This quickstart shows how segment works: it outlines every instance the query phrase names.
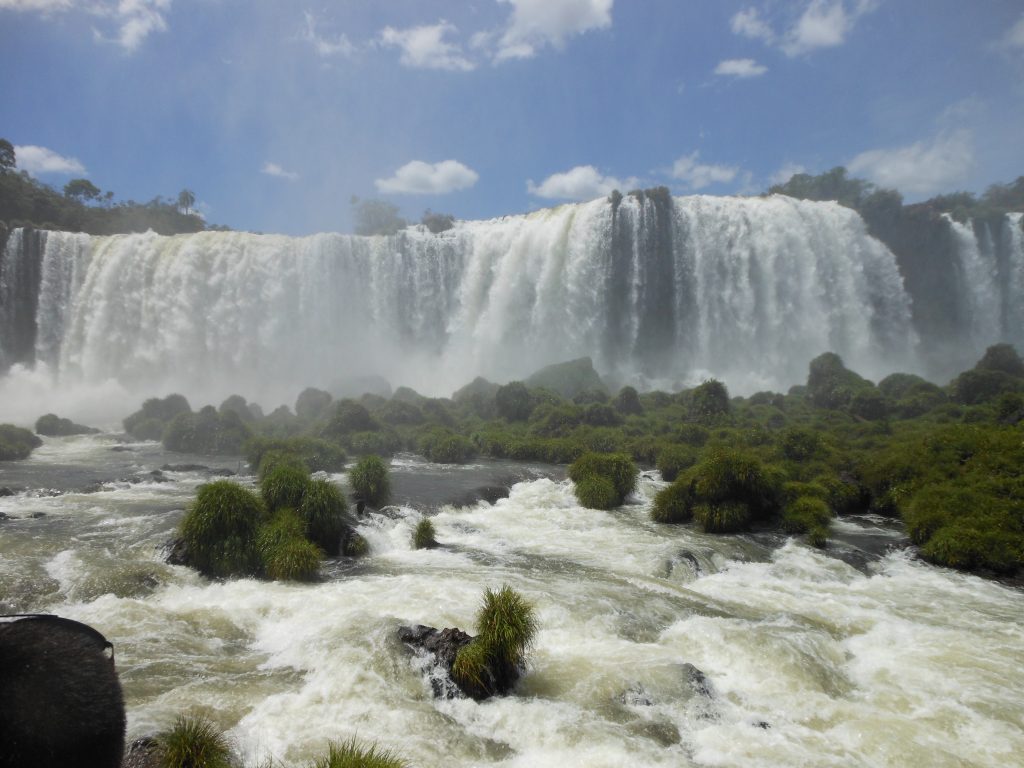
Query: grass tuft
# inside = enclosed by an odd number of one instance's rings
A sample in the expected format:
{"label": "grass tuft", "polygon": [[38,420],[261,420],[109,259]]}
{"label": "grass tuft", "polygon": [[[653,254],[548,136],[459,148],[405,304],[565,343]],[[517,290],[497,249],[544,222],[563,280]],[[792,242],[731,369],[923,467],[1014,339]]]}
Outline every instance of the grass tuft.
{"label": "grass tuft", "polygon": [[203,716],[179,716],[172,728],[158,735],[157,739],[160,768],[233,768],[236,762],[229,744],[224,734],[211,722]]}
{"label": "grass tuft", "polygon": [[375,744],[364,746],[352,738],[342,742],[329,742],[327,755],[318,758],[310,764],[310,768],[408,768],[408,763],[389,750],[381,748]]}

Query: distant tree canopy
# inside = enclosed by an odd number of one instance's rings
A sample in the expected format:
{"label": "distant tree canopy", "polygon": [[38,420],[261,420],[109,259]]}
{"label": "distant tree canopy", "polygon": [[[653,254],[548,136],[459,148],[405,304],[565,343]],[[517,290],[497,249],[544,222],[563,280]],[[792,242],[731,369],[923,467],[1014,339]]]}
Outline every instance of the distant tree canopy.
{"label": "distant tree canopy", "polygon": [[[800,199],[823,201],[832,200],[858,211],[870,222],[890,220],[899,215],[903,202],[902,197],[897,190],[879,188],[865,180],[850,177],[845,167],[837,167],[818,175],[796,174],[784,183],[774,185],[768,189],[767,194],[781,194]],[[962,191],[937,196],[908,208],[928,210],[938,213],[948,213],[961,222],[969,218],[981,218],[1000,215],[1010,211],[1024,211],[1024,175],[1009,184],[993,184],[979,198],[970,192]]]}
{"label": "distant tree canopy", "polygon": [[353,195],[350,202],[353,208],[355,234],[367,236],[378,235],[392,235],[405,228],[408,224],[399,214],[398,207],[385,201],[373,199],[361,199]]}
{"label": "distant tree canopy", "polygon": [[[0,139],[0,221],[11,227],[26,226],[55,230],[80,231],[98,235],[152,231],[166,235],[196,232],[206,229],[206,223],[191,210],[196,198],[191,191],[185,190],[177,197],[178,206],[159,195],[146,203],[130,201],[113,203],[114,193],[110,191],[103,192],[90,180],[82,178],[69,180],[60,191],[32,177],[25,171],[18,171],[14,146],[7,139]],[[210,227],[215,230],[227,227]]]}
{"label": "distant tree canopy", "polygon": [[436,234],[449,230],[454,226],[455,218],[452,214],[437,213],[428,208],[423,215],[420,223],[426,227],[431,233]]}

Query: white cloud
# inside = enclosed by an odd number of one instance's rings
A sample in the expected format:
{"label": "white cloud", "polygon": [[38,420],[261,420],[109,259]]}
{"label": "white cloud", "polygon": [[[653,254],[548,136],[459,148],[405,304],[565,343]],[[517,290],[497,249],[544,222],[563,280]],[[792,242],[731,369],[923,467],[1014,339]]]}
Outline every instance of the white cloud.
{"label": "white cloud", "polygon": [[164,14],[171,8],[171,0],[119,0],[115,3],[107,2],[86,4],[86,9],[99,16],[110,18],[117,27],[117,34],[111,39],[99,31],[93,30],[97,40],[116,42],[128,53],[134,52],[151,33],[167,31],[167,24]]}
{"label": "white cloud", "polygon": [[597,29],[609,28],[612,23],[611,12],[614,0],[499,0],[513,6],[512,16],[506,29],[499,40],[495,57],[497,61],[515,58],[528,58],[534,56],[539,49],[547,45],[562,47],[569,37]]}
{"label": "white cloud", "polygon": [[281,178],[293,181],[299,179],[299,173],[288,171],[277,164],[269,161],[264,163],[260,173],[274,177]]}
{"label": "white cloud", "polygon": [[1008,31],[1002,40],[1002,45],[1008,48],[1024,49],[1024,13],[1021,17]]}
{"label": "white cloud", "polygon": [[534,196],[550,199],[589,200],[606,195],[616,189],[623,190],[637,186],[637,180],[633,178],[622,180],[612,176],[603,176],[593,165],[576,166],[567,172],[553,174],[538,185],[531,180],[527,181],[527,191]]}
{"label": "white cloud", "polygon": [[755,60],[747,58],[748,59],[732,59],[720,61],[713,73],[717,75],[744,78],[758,77],[766,73],[768,69],[765,65],[758,64]]}
{"label": "white cloud", "polygon": [[32,12],[40,12],[45,14],[69,9],[72,4],[71,0],[0,0],[0,10],[8,10]]}
{"label": "white cloud", "polygon": [[328,58],[338,56],[349,57],[355,53],[355,47],[345,34],[338,34],[335,38],[331,39],[321,36],[317,31],[317,20],[310,11],[304,12],[305,26],[301,38],[310,44],[318,56]]}
{"label": "white cloud", "polygon": [[400,61],[403,65],[414,68],[437,69],[455,71],[469,71],[475,68],[475,64],[463,56],[460,46],[444,41],[446,33],[457,33],[457,27],[443,20],[437,24],[398,30],[388,26],[381,31],[379,39],[382,45],[398,47],[402,50]]}
{"label": "white cloud", "polygon": [[753,39],[760,39],[770,44],[775,38],[774,32],[769,24],[761,18],[760,13],[756,8],[752,7],[737,12],[730,21],[731,30],[736,34]]}
{"label": "white cloud", "polygon": [[377,190],[382,193],[407,194],[443,194],[472,187],[477,181],[479,177],[476,172],[456,160],[446,160],[432,164],[417,160],[410,162],[398,169],[391,178],[374,180]]}
{"label": "white cloud", "polygon": [[929,141],[920,141],[905,147],[868,150],[857,155],[846,165],[851,174],[863,176],[883,187],[893,187],[906,194],[925,196],[938,193],[963,183],[974,164],[974,145],[972,133],[967,128],[941,134]]}
{"label": "white cloud", "polygon": [[738,11],[730,20],[730,28],[735,34],[752,39],[760,40],[765,44],[779,47],[787,56],[795,57],[817,49],[842,45],[861,18],[876,8],[879,0],[809,0],[798,16],[780,24],[784,31],[777,33],[771,24],[755,6]]}
{"label": "white cloud", "polygon": [[792,163],[786,163],[769,178],[772,185],[783,184],[789,181],[794,175],[807,173],[808,171],[806,167],[800,164]]}
{"label": "white cloud", "polygon": [[17,168],[24,170],[33,175],[46,174],[74,175],[83,176],[87,173],[85,167],[77,159],[63,156],[48,148],[32,145],[14,146],[15,151]]}
{"label": "white cloud", "polygon": [[693,190],[698,190],[716,183],[727,183],[733,181],[739,172],[738,168],[729,166],[698,163],[699,152],[695,151],[689,155],[679,158],[674,164],[671,174],[673,178],[683,181]]}

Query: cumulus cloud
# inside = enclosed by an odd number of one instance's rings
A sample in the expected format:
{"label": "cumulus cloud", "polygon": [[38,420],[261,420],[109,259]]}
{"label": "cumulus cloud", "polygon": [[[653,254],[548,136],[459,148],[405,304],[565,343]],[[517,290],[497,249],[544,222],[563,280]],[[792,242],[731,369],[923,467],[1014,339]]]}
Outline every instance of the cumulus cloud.
{"label": "cumulus cloud", "polygon": [[874,149],[860,153],[846,165],[852,175],[863,176],[883,187],[892,187],[910,195],[929,196],[943,191],[962,183],[974,164],[974,144],[972,134],[967,128],[941,134],[930,140],[919,141],[907,146],[885,149]]}
{"label": "cumulus cloud", "polygon": [[472,187],[477,181],[479,177],[477,173],[460,162],[450,159],[433,164],[416,160],[410,162],[398,169],[391,178],[374,180],[377,190],[382,193],[407,194],[444,194]]}
{"label": "cumulus cloud", "polygon": [[764,74],[769,70],[766,66],[759,64],[754,60],[749,58],[745,59],[734,59],[724,60],[719,63],[714,70],[714,74],[722,76],[729,76],[741,78],[748,78],[757,77]]}
{"label": "cumulus cloud", "polygon": [[457,27],[443,20],[434,25],[428,25],[399,30],[388,26],[381,31],[379,38],[381,45],[397,47],[402,51],[400,61],[403,65],[413,68],[435,69],[455,71],[469,71],[475,68],[475,64],[464,56],[459,46],[445,41],[445,36],[449,33],[457,33]]}
{"label": "cumulus cloud", "polygon": [[[614,0],[499,0],[513,6],[511,18],[507,27],[498,41],[495,59],[499,61],[508,59],[533,57],[542,47],[549,45],[560,48],[568,38],[593,30],[611,27],[612,20],[611,13]],[[478,44],[485,38],[477,37]]]}
{"label": "cumulus cloud", "polygon": [[298,173],[286,170],[278,164],[269,161],[264,163],[260,173],[273,177],[282,178],[291,181],[297,180],[300,177]]}
{"label": "cumulus cloud", "polygon": [[757,8],[751,7],[738,12],[731,18],[730,23],[731,30],[736,34],[753,39],[759,39],[770,44],[774,40],[775,36],[773,29],[761,16]]}
{"label": "cumulus cloud", "polygon": [[672,177],[685,183],[693,190],[698,190],[716,183],[727,183],[733,181],[739,172],[738,168],[730,166],[698,163],[699,152],[695,151],[689,155],[681,157],[675,162],[671,173]]}
{"label": "cumulus cloud", "polygon": [[534,196],[549,199],[588,200],[609,194],[612,190],[632,188],[637,185],[637,180],[633,178],[622,180],[612,176],[604,176],[592,165],[576,166],[567,172],[553,174],[537,185],[531,180],[527,181],[527,191]]}
{"label": "cumulus cloud", "polygon": [[323,36],[317,32],[318,21],[310,11],[304,12],[305,26],[301,38],[309,44],[317,55],[324,58],[329,58],[338,56],[349,57],[355,53],[355,47],[344,33],[331,38]]}
{"label": "cumulus cloud", "polygon": [[779,47],[787,56],[795,57],[818,49],[842,45],[861,18],[876,8],[878,0],[810,0],[797,17],[781,21],[782,33],[777,33],[771,22],[755,6],[738,11],[730,20],[730,28],[735,34]]}
{"label": "cumulus cloud", "polygon": [[85,167],[77,159],[63,156],[48,148],[32,145],[14,146],[15,151],[17,167],[28,172],[33,175],[46,174],[75,175],[83,176],[87,173]]}

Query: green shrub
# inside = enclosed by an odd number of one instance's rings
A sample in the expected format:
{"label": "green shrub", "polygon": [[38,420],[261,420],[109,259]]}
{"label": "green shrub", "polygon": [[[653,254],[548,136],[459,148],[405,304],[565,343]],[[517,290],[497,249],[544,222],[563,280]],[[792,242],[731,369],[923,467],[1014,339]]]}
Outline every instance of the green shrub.
{"label": "green shrub", "polygon": [[[139,440],[160,439],[165,425],[180,413],[191,413],[191,408],[187,400],[181,394],[172,394],[163,399],[151,398],[144,401],[140,410],[130,415],[123,420],[123,425],[126,432]],[[146,429],[140,429],[144,424]]]}
{"label": "green shrub", "polygon": [[425,417],[419,406],[414,403],[396,399],[392,399],[379,410],[377,414],[381,420],[388,424],[395,425],[419,425],[425,421]]}
{"label": "green shrub", "polygon": [[346,438],[346,443],[352,452],[357,455],[367,455],[390,456],[402,449],[402,441],[396,432],[389,428],[375,431],[354,432]]}
{"label": "green shrub", "polygon": [[299,454],[290,451],[273,449],[262,453],[257,472],[257,478],[261,485],[271,472],[281,467],[287,467],[307,475],[310,473],[309,467]]}
{"label": "green shrub", "polygon": [[693,389],[690,395],[688,413],[691,420],[701,423],[713,423],[728,415],[730,411],[730,402],[727,389],[723,383],[714,379],[709,379]]}
{"label": "green shrub", "polygon": [[390,482],[387,466],[381,458],[371,454],[362,457],[349,472],[349,480],[354,491],[372,506],[379,507],[386,503],[390,495]]}
{"label": "green shrub", "polygon": [[241,454],[244,446],[252,437],[252,432],[234,411],[218,412],[211,406],[206,406],[197,413],[180,413],[167,424],[163,434],[162,441],[165,448],[171,451],[204,454],[235,455]]}
{"label": "green shrub", "polygon": [[527,652],[534,642],[538,627],[534,608],[523,596],[507,585],[503,585],[497,592],[486,589],[476,618],[477,640],[488,649],[488,656],[502,664],[518,667],[524,663]]}
{"label": "green shrub", "polygon": [[365,746],[361,745],[354,738],[342,743],[329,742],[327,755],[318,758],[310,764],[310,768],[408,768],[408,763],[389,750],[379,748],[376,744]]}
{"label": "green shrub", "polygon": [[613,407],[620,413],[624,415],[638,415],[643,413],[644,409],[636,389],[631,386],[624,386],[615,397],[612,402]]}
{"label": "green shrub", "polygon": [[671,445],[664,448],[658,453],[656,466],[665,481],[670,482],[674,481],[681,471],[694,465],[696,461],[696,455],[692,450],[682,446]]}
{"label": "green shrub", "polygon": [[626,496],[635,490],[638,470],[630,457],[626,454],[589,452],[584,454],[575,460],[569,468],[569,478],[578,485],[583,480],[595,477],[610,480],[616,495],[616,503],[612,506],[617,506],[623,502]]}
{"label": "green shrub", "polygon": [[255,494],[230,481],[217,481],[199,487],[196,498],[187,511],[179,530],[187,550],[189,564],[206,575],[221,577],[236,575],[251,575],[259,569],[260,561],[256,546],[256,533],[265,516],[263,505]]}
{"label": "green shrub", "polygon": [[651,512],[652,521],[663,523],[680,523],[690,521],[693,516],[693,502],[689,477],[682,477],[657,493],[654,500]]}
{"label": "green shrub", "polygon": [[281,464],[270,470],[260,482],[261,495],[268,510],[272,512],[285,507],[295,509],[299,508],[309,480],[309,473],[293,465]]}
{"label": "green shrub", "polygon": [[999,573],[1014,574],[1024,563],[1024,538],[1021,534],[990,526],[979,520],[957,520],[939,529],[921,549],[922,557],[937,564],[960,569],[986,568]]}
{"label": "green shrub", "polygon": [[609,510],[619,505],[621,501],[611,480],[602,476],[590,475],[575,483],[575,495],[581,506],[591,509],[604,510]]}
{"label": "green shrub", "polygon": [[476,447],[469,439],[447,429],[436,427],[422,434],[418,442],[419,451],[429,460],[436,463],[464,463],[473,459],[477,453]]}
{"label": "green shrub", "polygon": [[59,417],[52,413],[39,417],[35,425],[35,432],[40,435],[49,436],[68,436],[84,434],[97,434],[100,430],[75,423],[68,419]]}
{"label": "green shrub", "polygon": [[[749,516],[756,518],[766,518],[778,510],[782,479],[776,472],[767,470],[755,456],[731,449],[714,449],[709,452],[693,470],[693,489],[695,501],[706,505],[719,506],[728,503],[746,505]],[[730,519],[736,518],[735,514],[725,509],[721,514]]]}
{"label": "green shrub", "polygon": [[812,403],[816,406],[829,409],[841,409],[848,406],[856,393],[864,389],[874,388],[872,384],[844,366],[842,359],[834,353],[826,352],[810,362],[807,386],[807,393]]}
{"label": "green shrub", "polygon": [[303,390],[299,395],[295,404],[295,413],[298,418],[306,422],[314,422],[325,414],[333,399],[329,392],[310,387]]}
{"label": "green shrub", "polygon": [[1024,363],[1013,346],[1005,343],[1000,343],[987,348],[983,356],[975,366],[976,370],[998,371],[1019,378],[1024,377]]}
{"label": "green shrub", "polygon": [[369,544],[363,536],[353,530],[349,530],[342,544],[342,554],[347,557],[361,557],[369,554]]}
{"label": "green shrub", "polygon": [[822,450],[822,442],[820,434],[813,430],[801,427],[789,427],[782,432],[779,439],[779,447],[784,457],[794,461],[806,461],[815,457]]}
{"label": "green shrub", "polygon": [[783,511],[783,529],[789,533],[806,533],[816,528],[827,528],[832,515],[828,505],[820,498],[812,496],[801,496],[786,505]]}
{"label": "green shrub", "polygon": [[347,526],[347,505],[343,494],[334,483],[324,479],[310,479],[306,484],[298,510],[305,524],[305,533],[309,539],[331,556],[339,554],[342,536]]}
{"label": "green shrub", "polygon": [[380,429],[380,425],[369,413],[365,406],[350,399],[346,399],[338,402],[334,407],[333,413],[321,430],[320,434],[322,438],[336,442],[343,442],[348,436],[358,432],[372,432]]}
{"label": "green shrub", "polygon": [[978,369],[963,372],[953,380],[950,386],[951,392],[951,398],[954,402],[965,405],[972,405],[993,401],[1004,393],[1024,391],[1024,380],[1000,370]]}
{"label": "green shrub", "polygon": [[309,472],[323,471],[328,472],[341,472],[344,468],[347,457],[343,448],[336,443],[314,437],[302,436],[301,437],[281,438],[256,437],[248,441],[244,447],[244,454],[252,469],[261,468],[263,458],[267,453],[291,454],[299,458]]}
{"label": "green shrub", "polygon": [[706,533],[731,533],[745,530],[751,522],[751,513],[748,505],[742,502],[732,501],[724,501],[720,502],[705,502],[695,505],[693,509],[693,518],[702,528]]}
{"label": "green shrub", "polygon": [[495,407],[499,416],[511,422],[528,420],[534,406],[534,402],[529,390],[523,382],[515,381],[498,388],[494,395]]}
{"label": "green shrub", "polygon": [[703,447],[708,441],[710,434],[707,429],[695,424],[684,424],[679,427],[677,434],[677,439],[683,443],[695,447]]}
{"label": "green shrub", "polygon": [[43,441],[29,430],[18,427],[11,424],[1,424],[0,429],[0,461],[22,460],[28,457],[34,449],[42,445]]}
{"label": "green shrub", "polygon": [[421,519],[412,533],[412,548],[417,549],[432,548],[437,546],[435,530],[433,523],[428,518]]}
{"label": "green shrub", "polygon": [[316,545],[307,539],[305,534],[306,524],[294,510],[285,508],[278,511],[271,520],[260,528],[257,537],[257,546],[265,575],[274,580],[311,581],[316,578],[323,553]]}
{"label": "green shrub", "polygon": [[488,666],[490,662],[490,650],[482,640],[476,639],[459,649],[453,662],[451,673],[454,680],[464,690],[474,691],[485,690],[487,685],[486,681],[488,677]]}
{"label": "green shrub", "polygon": [[224,734],[205,717],[197,716],[188,717],[180,715],[172,728],[156,736],[158,761],[159,768],[235,768],[237,761]]}

